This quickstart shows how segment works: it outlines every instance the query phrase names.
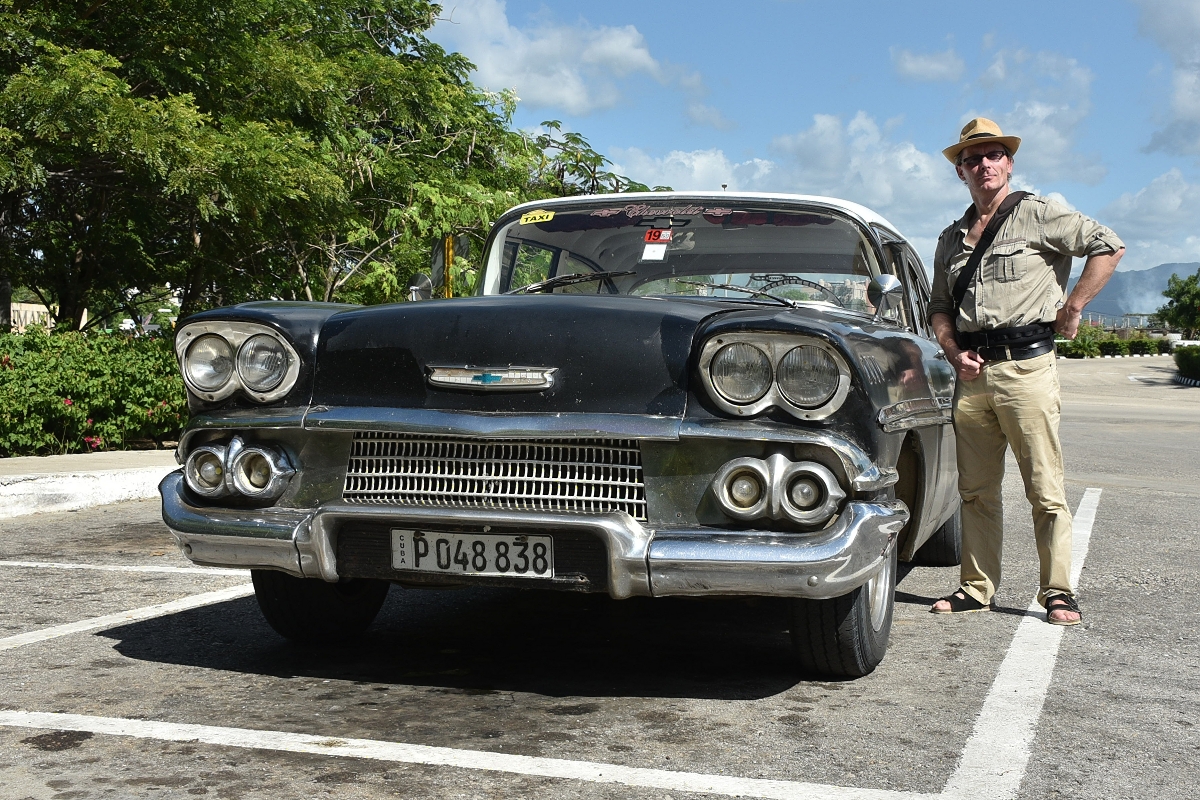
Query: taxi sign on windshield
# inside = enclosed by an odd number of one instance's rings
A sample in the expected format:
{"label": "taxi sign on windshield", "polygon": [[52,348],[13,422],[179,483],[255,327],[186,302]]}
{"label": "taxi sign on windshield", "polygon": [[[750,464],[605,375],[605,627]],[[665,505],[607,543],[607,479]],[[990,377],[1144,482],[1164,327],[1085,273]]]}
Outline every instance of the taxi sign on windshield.
{"label": "taxi sign on windshield", "polygon": [[547,222],[551,221],[555,215],[555,211],[538,210],[524,213],[520,218],[519,224],[523,225]]}

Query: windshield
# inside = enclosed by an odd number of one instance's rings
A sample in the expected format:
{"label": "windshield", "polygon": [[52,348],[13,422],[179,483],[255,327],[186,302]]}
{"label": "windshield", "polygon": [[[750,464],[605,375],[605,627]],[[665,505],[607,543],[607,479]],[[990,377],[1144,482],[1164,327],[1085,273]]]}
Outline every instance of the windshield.
{"label": "windshield", "polygon": [[[872,251],[859,228],[843,218],[816,211],[760,205],[697,203],[671,198],[669,205],[603,203],[566,210],[535,210],[506,225],[493,241],[484,279],[484,294],[520,291],[737,298],[761,302],[776,298],[790,302],[821,303],[863,312],[872,310],[867,301],[867,284],[880,270]],[[595,279],[564,277],[595,275]]]}

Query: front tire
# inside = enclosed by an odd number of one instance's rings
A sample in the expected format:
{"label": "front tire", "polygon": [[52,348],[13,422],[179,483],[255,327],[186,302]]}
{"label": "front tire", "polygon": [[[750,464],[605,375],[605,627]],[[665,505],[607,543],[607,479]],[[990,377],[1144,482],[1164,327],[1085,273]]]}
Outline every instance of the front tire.
{"label": "front tire", "polygon": [[947,519],[921,547],[915,555],[914,562],[922,566],[941,567],[959,566],[961,561],[962,523],[960,506],[949,519]]}
{"label": "front tire", "polygon": [[840,678],[862,677],[872,672],[882,660],[886,652],[893,616],[897,566],[897,547],[893,545],[879,572],[867,583],[848,594],[827,600],[791,599],[791,634],[797,660],[804,671]]}
{"label": "front tire", "polygon": [[283,637],[302,644],[318,644],[345,640],[361,634],[371,624],[385,601],[390,585],[386,580],[354,579],[331,583],[316,579],[297,578],[282,572],[270,570],[251,570],[256,599],[263,615],[270,626]]}

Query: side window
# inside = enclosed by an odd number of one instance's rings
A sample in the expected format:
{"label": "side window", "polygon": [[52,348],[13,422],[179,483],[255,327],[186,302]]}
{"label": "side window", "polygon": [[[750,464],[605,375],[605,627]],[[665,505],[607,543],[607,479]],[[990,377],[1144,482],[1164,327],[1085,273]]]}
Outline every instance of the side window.
{"label": "side window", "polygon": [[[883,267],[883,273],[892,275],[899,279],[901,283],[907,285],[907,277],[904,271],[903,256],[897,247],[893,245],[885,246],[886,261]],[[905,303],[891,308],[884,314],[884,318],[900,326],[911,329],[910,321],[912,312],[906,293]]]}
{"label": "side window", "polygon": [[915,330],[922,335],[928,337],[932,336],[928,321],[929,288],[924,268],[916,254],[906,247],[903,253],[903,260],[905,273],[902,279],[906,286],[908,301],[915,324]]}

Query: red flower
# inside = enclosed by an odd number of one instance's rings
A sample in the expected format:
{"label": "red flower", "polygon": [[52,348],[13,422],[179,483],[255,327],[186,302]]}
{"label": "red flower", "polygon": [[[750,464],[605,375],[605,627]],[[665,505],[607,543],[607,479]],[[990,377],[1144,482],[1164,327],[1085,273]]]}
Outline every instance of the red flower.
{"label": "red flower", "polygon": [[102,438],[97,436],[84,436],[83,439],[88,446],[92,449],[95,449],[99,447],[103,444]]}
{"label": "red flower", "polygon": [[74,405],[73,404],[73,400],[70,398],[64,398],[64,404],[68,406]]}
{"label": "red flower", "polygon": [[93,419],[89,418],[86,422],[86,426],[89,427],[93,425]]}

